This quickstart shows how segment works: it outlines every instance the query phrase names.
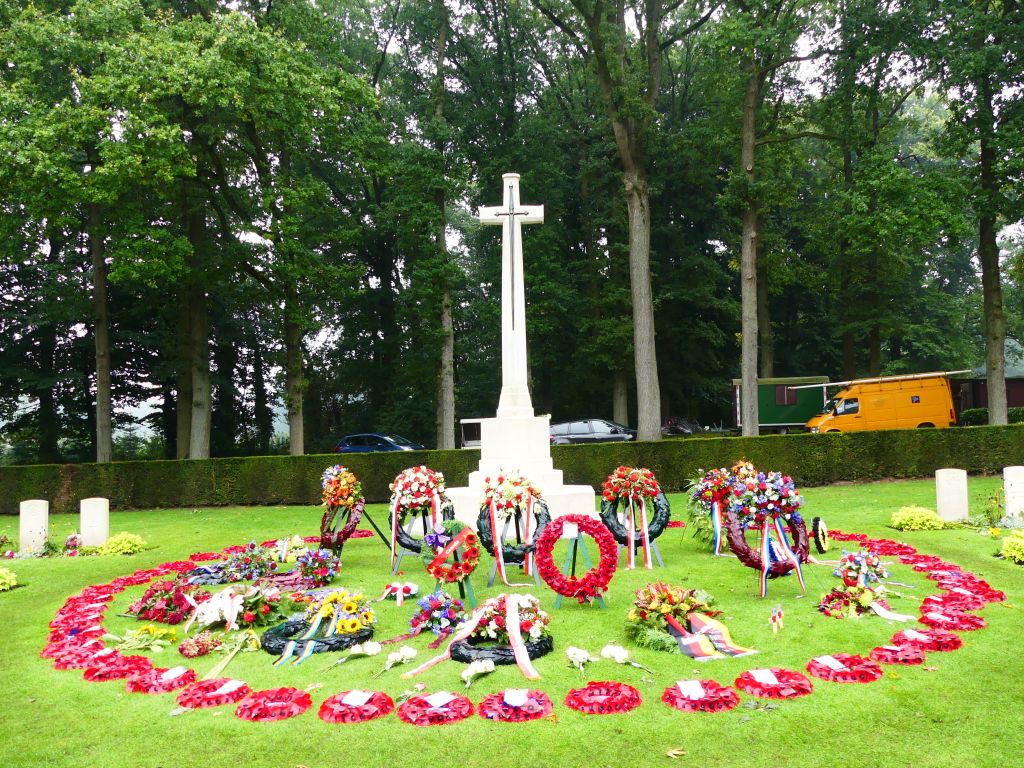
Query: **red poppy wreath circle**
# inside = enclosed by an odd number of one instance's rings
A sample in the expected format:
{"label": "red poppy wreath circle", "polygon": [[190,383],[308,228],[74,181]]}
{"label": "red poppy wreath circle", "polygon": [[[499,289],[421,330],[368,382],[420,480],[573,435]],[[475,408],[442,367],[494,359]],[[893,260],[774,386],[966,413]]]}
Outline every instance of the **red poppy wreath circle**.
{"label": "red poppy wreath circle", "polygon": [[[614,536],[600,520],[583,515],[569,514],[555,519],[544,529],[536,545],[536,563],[540,576],[550,588],[558,594],[576,599],[581,603],[592,601],[605,592],[617,567],[618,559],[617,545]],[[554,563],[553,547],[565,531],[567,525],[576,527],[579,533],[591,536],[597,544],[600,557],[599,565],[578,576],[565,576]]]}

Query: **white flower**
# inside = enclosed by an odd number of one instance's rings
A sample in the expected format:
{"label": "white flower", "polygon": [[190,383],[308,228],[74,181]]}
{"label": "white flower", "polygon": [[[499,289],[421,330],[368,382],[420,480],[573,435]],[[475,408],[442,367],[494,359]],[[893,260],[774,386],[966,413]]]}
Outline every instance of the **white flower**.
{"label": "white flower", "polygon": [[571,665],[575,667],[582,673],[585,665],[593,660],[588,651],[570,645],[566,650],[566,654]]}
{"label": "white flower", "polygon": [[629,655],[626,649],[620,646],[609,644],[602,648],[600,654],[601,658],[612,660],[618,664],[627,664]]}
{"label": "white flower", "polygon": [[[374,656],[378,654],[382,651],[382,645],[379,643],[371,641],[367,641],[366,643],[362,644],[361,651],[362,654],[368,656]],[[355,648],[360,646],[353,646],[353,652],[355,652]]]}
{"label": "white flower", "polygon": [[416,649],[409,646],[402,645],[399,650],[399,654],[403,662],[408,661],[416,657],[417,653]]}
{"label": "white flower", "polygon": [[469,688],[474,678],[481,675],[490,673],[495,671],[495,665],[493,660],[487,659],[483,660],[478,660],[470,663],[460,675],[465,684],[465,688]]}
{"label": "white flower", "polygon": [[403,657],[401,653],[395,652],[391,652],[386,659],[385,668],[389,669],[397,664],[403,663]]}
{"label": "white flower", "polygon": [[529,634],[532,640],[536,640],[540,638],[542,634],[542,628],[538,623],[534,623],[529,630]]}

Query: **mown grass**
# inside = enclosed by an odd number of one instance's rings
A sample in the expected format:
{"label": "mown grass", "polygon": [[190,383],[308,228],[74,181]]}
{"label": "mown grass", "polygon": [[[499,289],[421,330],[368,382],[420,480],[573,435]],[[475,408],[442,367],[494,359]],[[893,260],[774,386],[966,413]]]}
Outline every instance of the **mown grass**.
{"label": "mown grass", "polygon": [[[660,703],[661,690],[679,678],[709,677],[728,684],[743,668],[780,665],[802,671],[810,657],[829,652],[862,652],[886,641],[897,628],[876,617],[838,622],[815,612],[816,597],[836,583],[828,567],[807,567],[808,595],[804,598],[792,577],[772,582],[768,600],[757,599],[755,573],[731,560],[711,558],[684,532],[669,530],[659,541],[667,569],[616,573],[606,610],[566,603],[556,612],[550,590],[534,589],[551,615],[557,650],[536,663],[558,719],[509,726],[474,718],[445,728],[417,729],[392,717],[356,726],[330,726],[315,717],[320,701],[340,690],[368,686],[396,696],[411,685],[394,671],[371,681],[382,660],[358,660],[325,673],[329,659],[317,657],[297,668],[273,669],[264,652],[237,656],[226,673],[260,687],[324,685],[313,691],[314,708],[300,717],[274,724],[240,722],[228,707],[171,717],[173,697],[127,694],[122,683],[86,683],[77,671],[56,671],[37,654],[45,643],[48,622],[69,594],[139,568],[244,541],[314,531],[320,515],[311,507],[136,511],[111,514],[111,530],[140,533],[154,548],[136,557],[33,560],[8,563],[27,586],[0,596],[2,690],[0,756],[1,766],[309,766],[635,766],[671,762],[667,750],[684,750],[683,760],[704,765],[747,766],[846,765],[943,767],[965,764],[1004,767],[1018,764],[1024,741],[1024,700],[1018,650],[1023,625],[1016,604],[1024,604],[1024,569],[992,558],[997,542],[970,530],[900,534],[885,527],[892,510],[904,504],[935,505],[932,482],[910,481],[807,489],[807,516],[822,515],[832,527],[897,538],[975,571],[1008,594],[1008,604],[985,608],[988,629],[964,635],[964,650],[930,655],[924,668],[887,667],[884,679],[871,685],[841,685],[816,681],[813,695],[768,709],[743,707],[721,714],[681,714]],[[697,664],[683,657],[630,648],[635,659],[656,670],[653,676],[603,660],[589,666],[586,678],[623,680],[638,687],[645,702],[630,715],[583,716],[561,705],[566,692],[583,681],[565,662],[564,647],[577,644],[596,654],[605,642],[626,643],[622,626],[633,590],[656,578],[705,589],[714,594],[738,643],[760,649],[759,656]],[[378,539],[350,541],[339,585],[377,595],[388,580],[387,551]],[[525,683],[515,668],[504,668],[474,684],[468,695],[476,702],[492,691]],[[420,677],[430,690],[460,690],[460,665],[448,661]],[[403,632],[411,609],[380,602],[379,639]],[[920,599],[934,586],[906,566],[894,565],[892,578],[915,586],[907,592]],[[108,613],[107,627],[117,633],[135,622],[115,617],[141,589],[121,595]],[[999,479],[970,480],[972,511],[979,511]],[[484,587],[492,562],[486,555],[474,578],[478,598],[499,592]],[[51,519],[52,537],[60,539],[77,525],[77,515]],[[767,619],[776,603],[785,609],[786,629],[773,636]],[[430,586],[416,563],[407,559],[407,576],[429,591]],[[17,518],[2,518],[0,533],[17,535]],[[219,658],[207,656],[192,665],[203,675]],[[894,609],[917,613],[912,599],[894,600]],[[172,649],[158,662],[170,667],[181,660]],[[675,517],[682,517],[683,498],[674,496]],[[426,659],[426,638],[411,642]],[[370,509],[379,521],[385,511],[378,505]]]}

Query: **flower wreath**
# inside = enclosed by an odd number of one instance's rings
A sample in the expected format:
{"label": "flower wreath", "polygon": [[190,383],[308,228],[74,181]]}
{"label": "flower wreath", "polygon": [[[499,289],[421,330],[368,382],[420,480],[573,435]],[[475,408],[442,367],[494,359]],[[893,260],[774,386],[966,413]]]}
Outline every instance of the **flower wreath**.
{"label": "flower wreath", "polygon": [[941,629],[932,629],[927,631],[909,630],[902,630],[894,634],[891,639],[892,644],[902,647],[915,647],[925,652],[948,652],[957,650],[963,646],[962,638],[953,632]]}
{"label": "flower wreath", "polygon": [[478,715],[485,719],[506,722],[521,722],[539,719],[550,716],[553,711],[553,705],[547,694],[539,690],[529,689],[524,691],[524,701],[520,704],[510,704],[505,691],[500,691],[486,696],[478,707]]}
{"label": "flower wreath", "polygon": [[[662,534],[666,528],[671,515],[669,503],[653,473],[649,469],[620,466],[606,480],[603,487],[603,499],[601,505],[600,518],[619,544],[627,548],[628,568],[635,567],[636,548],[642,548],[645,567],[651,568],[651,542]],[[618,511],[620,501],[625,504],[625,521],[620,521]],[[648,522],[649,504],[653,504],[653,514]]]}
{"label": "flower wreath", "polygon": [[90,682],[102,682],[119,679],[123,679],[152,669],[152,663],[149,658],[135,655],[129,656],[123,656],[116,654],[105,658],[94,665],[86,667],[84,672],[83,679]]}
{"label": "flower wreath", "polygon": [[251,693],[239,704],[235,711],[235,715],[240,719],[251,721],[275,721],[287,719],[303,713],[312,705],[311,697],[308,692],[291,687],[282,687],[275,689],[265,690]]}
{"label": "flower wreath", "polygon": [[864,586],[845,586],[835,587],[828,593],[822,596],[817,609],[827,616],[838,619],[855,618],[868,612],[871,605],[877,601],[887,608],[885,601],[879,600],[880,590]]}
{"label": "flower wreath", "polygon": [[882,564],[878,554],[868,549],[862,548],[856,552],[848,552],[844,551],[835,570],[832,575],[842,578],[846,586],[865,586],[889,578],[889,573]]}
{"label": "flower wreath", "polygon": [[[143,596],[129,606],[126,612],[141,619],[176,625],[185,620],[191,612],[194,604],[203,602],[212,596],[209,592],[196,589],[195,585],[175,581],[165,580],[152,585],[147,588]],[[191,598],[192,602],[185,598],[187,593]]]}
{"label": "flower wreath", "polygon": [[471,701],[463,696],[454,694],[452,699],[442,706],[434,706],[428,701],[426,696],[418,695],[413,696],[399,706],[397,714],[402,721],[417,726],[443,725],[465,719],[471,715],[474,709]]}
{"label": "flower wreath", "polygon": [[902,646],[894,645],[887,645],[873,648],[869,655],[871,659],[883,664],[894,665],[915,665],[922,664],[925,660],[925,652],[916,646],[906,645]]}
{"label": "flower wreath", "polygon": [[298,556],[296,560],[296,568],[301,573],[302,577],[311,581],[315,587],[324,587],[337,575],[341,565],[340,559],[331,549],[323,547],[316,550],[308,549]]}
{"label": "flower wreath", "polygon": [[951,591],[941,595],[931,595],[925,598],[922,604],[922,609],[926,611],[945,611],[960,612],[982,610],[987,604],[985,597],[966,591],[960,592]]}
{"label": "flower wreath", "polygon": [[282,664],[294,655],[298,657],[294,663],[299,663],[313,653],[343,650],[372,637],[377,616],[363,593],[351,593],[341,588],[327,593],[308,605],[304,616],[291,619],[268,630],[261,637],[261,646],[266,652],[281,656],[275,664]]}
{"label": "flower wreath", "polygon": [[[518,544],[513,544],[503,541],[501,551],[503,563],[523,564],[535,549],[542,532],[551,521],[549,509],[545,501],[540,498],[529,502],[526,509],[517,510],[525,524],[520,534],[524,541]],[[495,557],[494,541],[501,533],[500,527],[496,533],[491,524],[489,505],[486,503],[481,506],[477,520],[477,530],[482,544],[488,553]],[[506,519],[509,514],[501,518]]]}
{"label": "flower wreath", "polygon": [[217,678],[210,680],[203,680],[196,683],[183,690],[176,698],[178,705],[184,708],[195,709],[214,707],[237,702],[244,698],[251,693],[251,689],[244,681],[225,678]]}
{"label": "flower wreath", "polygon": [[706,472],[699,470],[702,474],[688,481],[688,516],[693,529],[693,536],[699,541],[712,547],[715,555],[720,555],[723,547],[724,509],[728,504],[735,478],[729,470],[723,467]]}
{"label": "flower wreath", "polygon": [[[474,532],[459,521],[446,519],[435,529],[434,534],[428,534],[424,541],[428,546],[422,548],[420,553],[428,574],[439,582],[448,584],[461,582],[468,578],[480,562],[479,540]],[[448,558],[460,548],[462,549],[461,559],[448,564]]]}
{"label": "flower wreath", "polygon": [[928,611],[919,618],[919,622],[927,626],[938,629],[962,631],[972,631],[981,629],[987,626],[985,619],[977,615],[961,612],[948,611],[944,613],[936,611]]}
{"label": "flower wreath", "polygon": [[[774,667],[766,670],[748,670],[743,672],[736,678],[734,685],[741,690],[753,696],[765,698],[780,699],[793,698],[810,694],[813,690],[813,686],[810,680],[799,672],[786,669]],[[775,678],[775,682],[757,679],[757,672],[768,673]]]}
{"label": "flower wreath", "polygon": [[416,604],[418,611],[410,618],[410,628],[413,633],[418,634],[427,629],[436,636],[449,635],[457,625],[468,618],[462,601],[453,597],[442,590],[436,591],[419,599]]}
{"label": "flower wreath", "polygon": [[[363,514],[365,503],[362,485],[355,474],[342,465],[336,465],[325,470],[322,477],[322,498],[325,510],[321,520],[320,533],[320,545],[324,548],[341,550],[345,542],[352,537]],[[336,530],[339,514],[343,517],[347,515],[346,521],[340,530]]]}
{"label": "flower wreath", "polygon": [[629,712],[641,704],[641,696],[637,689],[624,683],[605,681],[590,681],[584,688],[576,689],[571,689],[565,698],[565,705],[584,714],[613,714]]}
{"label": "flower wreath", "polygon": [[869,683],[879,680],[882,676],[882,670],[877,662],[855,654],[837,653],[827,657],[816,657],[811,659],[806,666],[807,671],[813,676],[830,682],[843,683]]}
{"label": "flower wreath", "polygon": [[688,626],[690,613],[698,613],[711,617],[718,616],[720,612],[712,608],[713,597],[706,592],[658,582],[636,590],[634,602],[627,615],[626,636],[639,646],[661,651],[677,652],[681,651],[676,638],[689,633]]}
{"label": "flower wreath", "polygon": [[695,682],[700,686],[701,695],[696,697],[684,692],[678,684],[670,686],[664,690],[661,699],[664,703],[675,709],[686,712],[712,712],[727,711],[736,707],[739,702],[739,695],[732,687],[719,685],[715,680],[703,679]]}
{"label": "flower wreath", "polygon": [[156,667],[130,676],[126,682],[127,691],[133,693],[157,694],[166,693],[183,688],[196,682],[196,674],[194,670],[185,667],[165,668]]}
{"label": "flower wreath", "polygon": [[484,499],[483,506],[487,507],[493,503],[497,511],[498,516],[504,519],[512,515],[518,510],[524,509],[530,497],[538,500],[542,497],[539,489],[533,485],[529,480],[516,471],[499,473],[493,480],[490,476],[485,477],[484,484]]}
{"label": "flower wreath", "polygon": [[320,719],[329,723],[359,723],[379,718],[391,713],[394,709],[394,701],[384,692],[374,692],[361,704],[346,703],[345,699],[356,691],[343,691],[326,699],[321,705],[318,712]]}
{"label": "flower wreath", "polygon": [[[508,595],[501,594],[484,602],[474,615],[478,622],[468,637],[451,645],[450,651],[452,660],[468,664],[475,661],[490,660],[499,665],[515,664],[517,661],[508,628]],[[519,634],[524,642],[526,652],[530,659],[535,659],[547,654],[553,649],[553,641],[549,632],[550,615],[541,609],[539,601],[534,595],[517,595],[517,613],[519,621]]]}
{"label": "flower wreath", "polygon": [[[540,576],[550,588],[558,594],[576,599],[581,603],[590,602],[605,592],[615,572],[619,560],[615,538],[602,522],[585,515],[571,514],[559,517],[545,528],[537,544],[536,561]],[[563,575],[554,563],[553,548],[562,534],[566,523],[578,525],[578,532],[590,535],[597,542],[600,558],[599,564],[579,577]]]}

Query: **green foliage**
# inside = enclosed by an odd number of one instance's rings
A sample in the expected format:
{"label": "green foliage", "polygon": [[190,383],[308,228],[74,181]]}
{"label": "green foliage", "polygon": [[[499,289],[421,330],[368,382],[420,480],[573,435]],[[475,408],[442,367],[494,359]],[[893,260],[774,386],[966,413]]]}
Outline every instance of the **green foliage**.
{"label": "green foliage", "polygon": [[1024,530],[1014,530],[1012,533],[1003,539],[1000,548],[1000,556],[1004,558],[1020,565],[1024,565]]}
{"label": "green foliage", "polygon": [[905,506],[894,512],[889,523],[891,527],[901,531],[940,530],[945,527],[944,522],[940,519],[935,511],[920,506]]}
{"label": "green foliage", "polygon": [[122,532],[109,538],[105,543],[98,548],[97,554],[102,555],[135,555],[145,550],[147,546],[146,542],[138,535],[126,532]]}
{"label": "green foliage", "polygon": [[0,592],[5,592],[15,588],[18,584],[16,574],[11,570],[5,567],[0,566]]}
{"label": "green foliage", "polygon": [[[958,422],[962,425],[967,426],[978,426],[988,424],[988,408],[972,408],[965,409],[960,413]],[[1011,424],[1017,424],[1024,423],[1024,407],[1008,408],[1008,422]]]}

